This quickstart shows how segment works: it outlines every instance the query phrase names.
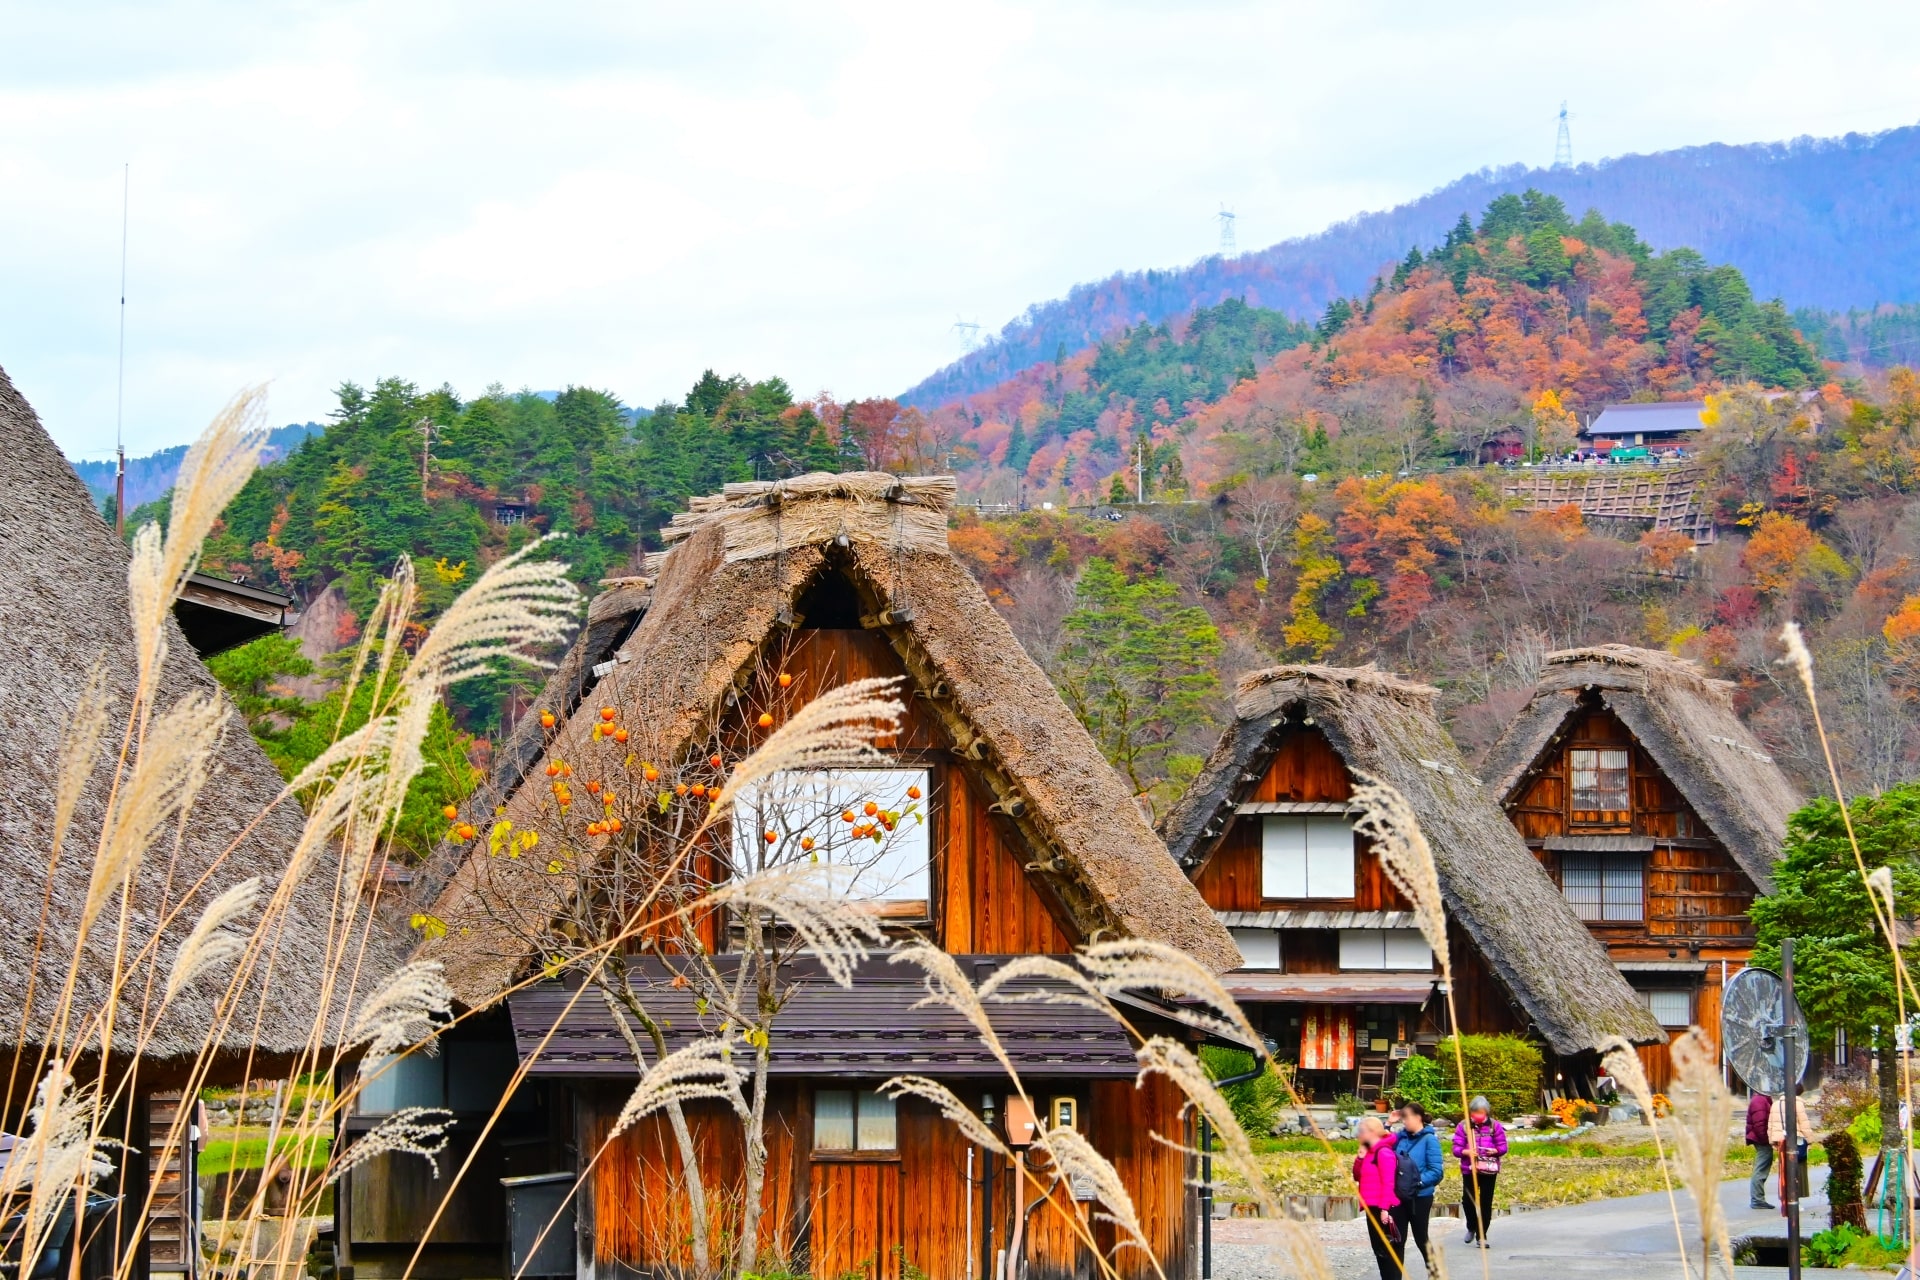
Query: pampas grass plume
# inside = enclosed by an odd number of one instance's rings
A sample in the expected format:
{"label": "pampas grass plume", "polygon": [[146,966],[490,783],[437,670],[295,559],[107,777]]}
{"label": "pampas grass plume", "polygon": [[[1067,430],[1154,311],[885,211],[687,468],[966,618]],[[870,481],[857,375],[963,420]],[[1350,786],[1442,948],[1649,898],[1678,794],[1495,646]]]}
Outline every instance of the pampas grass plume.
{"label": "pampas grass plume", "polygon": [[177,951],[164,992],[163,1002],[171,1002],[181,989],[209,970],[237,958],[248,948],[246,939],[225,931],[225,927],[253,909],[258,900],[261,884],[258,878],[249,878],[227,889],[209,904]]}

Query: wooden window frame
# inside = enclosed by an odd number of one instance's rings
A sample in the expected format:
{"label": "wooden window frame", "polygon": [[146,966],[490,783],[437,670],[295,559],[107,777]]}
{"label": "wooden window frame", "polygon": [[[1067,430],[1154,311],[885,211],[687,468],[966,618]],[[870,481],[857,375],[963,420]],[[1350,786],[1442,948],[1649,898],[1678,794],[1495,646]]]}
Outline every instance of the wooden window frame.
{"label": "wooden window frame", "polygon": [[853,1141],[858,1144],[860,1104],[862,1095],[878,1099],[882,1096],[876,1088],[862,1088],[853,1082],[848,1082],[848,1088],[815,1086],[809,1112],[809,1158],[816,1163],[897,1163],[903,1158],[899,1142],[899,1099],[886,1099],[893,1108],[894,1124],[894,1146],[889,1148],[822,1148],[816,1145],[818,1128],[818,1098],[821,1093],[845,1093],[850,1095]]}
{"label": "wooden window frame", "polygon": [[[1558,854],[1555,878],[1563,899],[1581,922],[1591,929],[1638,931],[1646,929],[1649,922],[1649,905],[1650,879],[1648,858],[1642,853],[1565,851]],[[1606,869],[1609,861],[1632,862],[1637,866],[1639,887],[1639,915],[1633,918],[1584,917],[1579,914],[1578,905],[1567,896],[1566,879],[1567,863],[1570,858],[1593,859],[1600,874],[1598,907],[1604,913],[1606,906]]]}
{"label": "wooden window frame", "polygon": [[[1631,743],[1623,744],[1617,741],[1573,741],[1568,743],[1564,752],[1565,792],[1568,827],[1607,829],[1632,829],[1635,813],[1634,790],[1639,774],[1636,757],[1637,753]],[[1626,757],[1625,799],[1627,808],[1620,810],[1582,809],[1576,805],[1575,767],[1572,756],[1579,751],[1621,751]]]}

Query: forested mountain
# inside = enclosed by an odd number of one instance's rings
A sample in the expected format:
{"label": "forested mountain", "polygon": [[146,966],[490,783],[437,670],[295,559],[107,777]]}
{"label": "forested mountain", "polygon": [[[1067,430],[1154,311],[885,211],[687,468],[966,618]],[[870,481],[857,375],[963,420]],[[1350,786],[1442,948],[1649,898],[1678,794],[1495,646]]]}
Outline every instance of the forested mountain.
{"label": "forested mountain", "polygon": [[1686,246],[1742,270],[1759,298],[1789,298],[1796,306],[1835,310],[1920,301],[1920,125],[1872,135],[1742,146],[1713,145],[1621,158],[1565,169],[1508,168],[1482,171],[1390,211],[1363,214],[1319,233],[1233,258],[1210,257],[1188,267],[1118,273],[1103,281],[1076,286],[1062,299],[1036,304],[987,344],[908,390],[901,401],[926,410],[992,386],[1061,351],[1073,352],[1140,323],[1159,324],[1232,297],[1309,321],[1336,299],[1364,292],[1377,274],[1399,260],[1411,245],[1437,244],[1463,213],[1482,208],[1497,196],[1537,188],[1575,210],[1597,207],[1635,226],[1648,244],[1660,250]]}
{"label": "forested mountain", "polygon": [[1084,350],[1039,365],[929,415],[934,437],[954,440],[966,491],[997,502],[1021,496],[1074,504],[1139,492],[1193,498],[1216,492],[1237,473],[1409,471],[1449,458],[1477,461],[1481,443],[1509,428],[1549,452],[1570,447],[1576,417],[1618,400],[1692,397],[1739,383],[1797,391],[1827,380],[1826,367],[1778,302],[1757,302],[1742,272],[1683,247],[1656,254],[1631,227],[1591,211],[1576,223],[1558,197],[1531,190],[1493,199],[1475,223],[1463,214],[1436,243],[1413,248],[1363,293],[1332,300],[1311,328],[1233,299],[1163,325],[1142,324]]}
{"label": "forested mountain", "polygon": [[[126,487],[129,510],[159,499],[171,489],[188,446],[179,445],[126,460]],[[115,491],[116,461],[89,460],[72,462],[77,473],[109,515]],[[324,429],[317,423],[291,424],[270,431],[264,458],[271,461],[284,456],[308,437]]]}

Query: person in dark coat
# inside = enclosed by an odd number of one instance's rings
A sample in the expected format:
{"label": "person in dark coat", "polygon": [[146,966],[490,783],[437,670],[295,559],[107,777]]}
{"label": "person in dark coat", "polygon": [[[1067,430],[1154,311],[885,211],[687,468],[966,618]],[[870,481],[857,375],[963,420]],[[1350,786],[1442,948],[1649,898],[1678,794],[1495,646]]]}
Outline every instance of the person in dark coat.
{"label": "person in dark coat", "polygon": [[1444,1176],[1445,1158],[1436,1130],[1428,1121],[1425,1109],[1418,1102],[1408,1102],[1401,1107],[1402,1124],[1395,1152],[1398,1162],[1418,1172],[1411,1196],[1403,1196],[1400,1211],[1403,1240],[1417,1246],[1423,1259],[1428,1259],[1429,1224],[1436,1191]]}
{"label": "person in dark coat", "polygon": [[1754,1166],[1750,1181],[1750,1209],[1770,1209],[1774,1207],[1766,1198],[1766,1184],[1773,1165],[1774,1149],[1769,1137],[1769,1122],[1772,1105],[1772,1097],[1756,1090],[1751,1096],[1746,1112],[1745,1135],[1747,1143],[1754,1148]]}

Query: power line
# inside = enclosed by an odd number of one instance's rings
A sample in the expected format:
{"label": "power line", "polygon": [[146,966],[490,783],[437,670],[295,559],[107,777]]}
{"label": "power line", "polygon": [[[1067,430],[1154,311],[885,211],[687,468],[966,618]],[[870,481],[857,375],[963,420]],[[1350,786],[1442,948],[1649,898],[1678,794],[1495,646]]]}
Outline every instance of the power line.
{"label": "power line", "polygon": [[1558,170],[1572,167],[1572,154],[1567,103],[1563,99],[1558,116],[1558,126],[1553,167]]}

